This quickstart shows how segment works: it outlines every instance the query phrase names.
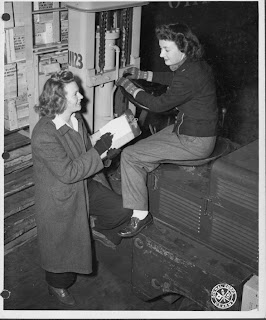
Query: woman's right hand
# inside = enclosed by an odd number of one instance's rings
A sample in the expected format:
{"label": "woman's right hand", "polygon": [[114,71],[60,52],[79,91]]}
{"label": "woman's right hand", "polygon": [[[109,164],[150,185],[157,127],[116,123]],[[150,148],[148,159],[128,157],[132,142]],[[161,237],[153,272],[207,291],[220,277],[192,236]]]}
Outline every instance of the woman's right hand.
{"label": "woman's right hand", "polygon": [[125,76],[130,79],[142,79],[147,80],[148,76],[148,72],[146,71],[142,71],[136,67],[130,67],[124,71],[123,76]]}
{"label": "woman's right hand", "polygon": [[101,136],[99,140],[97,140],[94,146],[94,147],[99,154],[100,155],[102,154],[110,148],[112,144],[112,141],[113,135],[109,132]]}

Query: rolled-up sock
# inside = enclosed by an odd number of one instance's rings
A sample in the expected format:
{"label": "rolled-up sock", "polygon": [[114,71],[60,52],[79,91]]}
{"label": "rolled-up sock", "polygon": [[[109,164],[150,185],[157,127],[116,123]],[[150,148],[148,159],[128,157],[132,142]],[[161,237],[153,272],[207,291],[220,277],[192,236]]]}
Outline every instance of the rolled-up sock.
{"label": "rolled-up sock", "polygon": [[145,219],[148,214],[148,211],[146,210],[133,210],[133,214],[132,217],[135,217],[141,220]]}

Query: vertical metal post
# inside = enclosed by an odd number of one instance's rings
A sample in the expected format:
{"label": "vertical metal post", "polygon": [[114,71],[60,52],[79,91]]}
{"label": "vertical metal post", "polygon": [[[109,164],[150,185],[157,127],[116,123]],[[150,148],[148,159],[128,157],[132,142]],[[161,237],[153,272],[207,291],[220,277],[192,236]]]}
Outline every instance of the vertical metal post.
{"label": "vertical metal post", "polygon": [[78,77],[80,81],[79,85],[81,86],[81,92],[84,96],[83,103],[86,102],[86,105],[82,104],[82,111],[84,111],[83,115],[88,125],[91,132],[92,133],[94,129],[93,126],[93,119],[94,89],[86,86],[87,69],[93,69],[95,64],[95,13],[79,11],[69,8],[69,48],[68,46],[69,53],[68,57],[69,69],[74,75]]}
{"label": "vertical metal post", "polygon": [[[36,60],[33,53],[33,37],[32,18],[33,20],[32,13],[32,2],[24,2],[24,20],[25,36],[26,34],[25,41],[25,45],[26,67],[27,91],[27,96],[29,104],[29,119],[30,137],[34,127],[39,119],[39,115],[34,111],[34,106],[38,100],[38,90],[36,94],[35,83],[38,83],[38,64],[36,67]],[[37,73],[32,71],[37,69]]]}
{"label": "vertical metal post", "polygon": [[[131,35],[132,33],[131,42],[131,49],[130,60],[130,64],[133,64],[139,68],[140,66],[140,59],[139,55],[140,51],[140,41],[141,21],[141,15],[142,7],[134,7],[133,9],[132,28]],[[130,101],[129,104],[129,108],[135,116],[136,112],[136,107]]]}
{"label": "vertical metal post", "polygon": [[142,7],[134,7],[133,10],[132,32],[131,52],[131,55],[130,64],[135,64],[138,68],[140,65],[140,60],[139,56],[140,48],[140,41],[141,21],[141,15]]}
{"label": "vertical metal post", "polygon": [[[60,28],[61,23],[60,18],[61,15],[59,11],[55,11],[54,13],[53,11],[53,42],[59,42],[60,40],[61,31]],[[59,8],[59,2],[54,2],[53,4],[53,8]]]}

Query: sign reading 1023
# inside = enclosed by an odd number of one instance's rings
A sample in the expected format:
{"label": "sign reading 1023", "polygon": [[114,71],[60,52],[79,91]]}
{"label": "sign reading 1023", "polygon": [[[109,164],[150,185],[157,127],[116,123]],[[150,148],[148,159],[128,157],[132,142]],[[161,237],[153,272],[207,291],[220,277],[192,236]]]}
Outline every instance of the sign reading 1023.
{"label": "sign reading 1023", "polygon": [[70,51],[68,51],[68,65],[73,67],[75,68],[82,69],[83,67],[83,58],[81,54],[78,54],[74,52]]}

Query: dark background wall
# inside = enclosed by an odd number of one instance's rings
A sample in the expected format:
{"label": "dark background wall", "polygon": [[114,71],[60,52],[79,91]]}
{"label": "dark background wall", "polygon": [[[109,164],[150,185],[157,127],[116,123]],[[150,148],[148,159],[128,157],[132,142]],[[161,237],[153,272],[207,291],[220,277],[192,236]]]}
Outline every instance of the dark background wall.
{"label": "dark background wall", "polygon": [[[213,1],[194,2],[181,1],[179,2],[151,2],[143,7],[141,38],[141,66],[142,70],[166,71],[170,70],[159,56],[160,52],[154,29],[158,24],[182,22],[187,24],[198,37],[205,49],[205,58],[213,68],[216,77],[218,102],[220,110],[225,107],[227,111],[222,135],[240,144],[246,144],[258,138],[258,2],[243,2]],[[159,122],[158,115],[157,119],[150,120]]]}

